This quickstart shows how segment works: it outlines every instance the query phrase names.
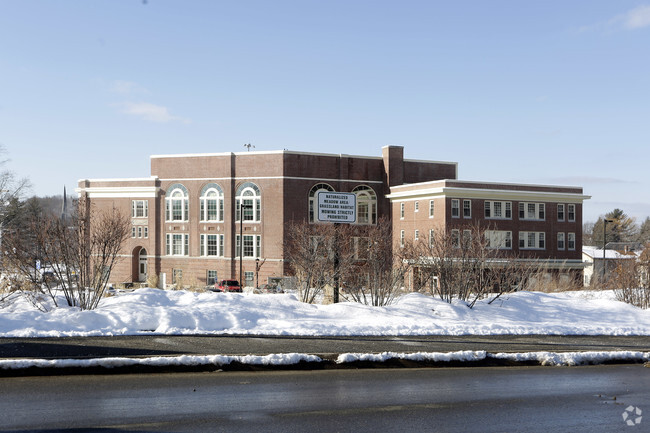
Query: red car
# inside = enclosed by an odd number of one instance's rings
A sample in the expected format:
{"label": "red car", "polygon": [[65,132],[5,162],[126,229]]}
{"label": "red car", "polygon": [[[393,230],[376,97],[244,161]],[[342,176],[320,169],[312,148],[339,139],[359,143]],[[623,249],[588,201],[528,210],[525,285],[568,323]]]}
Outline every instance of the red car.
{"label": "red car", "polygon": [[242,292],[242,288],[237,280],[219,280],[215,285],[215,290],[223,292]]}

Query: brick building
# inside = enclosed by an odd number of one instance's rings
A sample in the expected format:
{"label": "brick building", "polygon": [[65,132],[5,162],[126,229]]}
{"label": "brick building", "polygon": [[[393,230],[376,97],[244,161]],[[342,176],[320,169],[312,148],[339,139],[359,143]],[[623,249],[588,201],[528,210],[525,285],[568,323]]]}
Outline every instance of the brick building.
{"label": "brick building", "polygon": [[383,147],[381,157],[322,154],[285,151],[151,156],[151,178],[79,180],[77,191],[80,197],[85,197],[99,209],[114,206],[131,214],[132,236],[125,245],[122,258],[111,277],[112,282],[144,282],[152,274],[159,277],[159,284],[174,284],[180,278],[184,284],[207,285],[220,278],[240,278],[249,286],[284,276],[283,243],[287,224],[294,221],[313,221],[318,191],[354,192],[357,199],[357,224],[374,224],[382,215],[392,219],[394,239],[406,239],[420,233],[424,234],[440,224],[450,230],[462,230],[460,222],[489,220],[497,230],[510,233],[510,248],[516,252],[533,251],[536,259],[563,263],[566,269],[581,270],[582,202],[586,197],[580,188],[462,182],[457,180],[457,164],[452,162],[404,160],[402,146]]}

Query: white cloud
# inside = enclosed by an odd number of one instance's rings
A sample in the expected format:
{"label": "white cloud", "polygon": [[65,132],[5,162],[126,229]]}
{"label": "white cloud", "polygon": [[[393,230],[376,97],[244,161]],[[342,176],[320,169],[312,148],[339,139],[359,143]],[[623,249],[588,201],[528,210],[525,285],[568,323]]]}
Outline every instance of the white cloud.
{"label": "white cloud", "polygon": [[134,103],[132,102],[123,103],[123,113],[139,117],[145,120],[160,123],[166,123],[178,121],[187,124],[192,122],[188,119],[172,115],[167,107],[145,102]]}
{"label": "white cloud", "polygon": [[618,29],[635,30],[650,26],[650,5],[640,5],[640,6],[618,15],[606,21],[580,27],[578,31],[582,33],[584,32],[599,31],[613,31]]}
{"label": "white cloud", "polygon": [[628,29],[636,29],[645,27],[650,26],[650,5],[641,5],[627,12],[623,17],[623,26]]}
{"label": "white cloud", "polygon": [[149,93],[145,88],[136,83],[128,81],[121,80],[117,80],[113,82],[110,90],[115,93],[124,94],[145,93]]}

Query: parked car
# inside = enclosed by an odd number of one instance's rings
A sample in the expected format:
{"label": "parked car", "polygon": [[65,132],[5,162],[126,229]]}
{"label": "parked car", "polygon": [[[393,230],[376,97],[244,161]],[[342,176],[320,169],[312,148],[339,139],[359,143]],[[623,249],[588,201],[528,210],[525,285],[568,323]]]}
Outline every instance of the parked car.
{"label": "parked car", "polygon": [[242,288],[238,281],[230,279],[232,280],[219,280],[216,284],[215,282],[215,287],[216,291],[227,292],[242,292]]}

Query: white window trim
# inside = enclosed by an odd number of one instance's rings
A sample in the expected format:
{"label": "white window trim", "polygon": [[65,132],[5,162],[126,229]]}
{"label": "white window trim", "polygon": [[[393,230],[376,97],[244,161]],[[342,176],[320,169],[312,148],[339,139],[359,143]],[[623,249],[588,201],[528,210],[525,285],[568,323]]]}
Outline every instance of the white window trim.
{"label": "white window trim", "polygon": [[[200,254],[204,257],[224,257],[224,234],[201,234],[200,237],[201,246],[201,250]],[[208,255],[208,238],[211,236],[216,236],[217,248],[217,254]]]}
{"label": "white window trim", "polygon": [[[148,200],[132,200],[132,218],[148,218]],[[141,215],[138,214],[140,209],[141,209],[142,213]],[[139,210],[139,208],[138,204],[141,204],[142,206]]]}
{"label": "white window trim", "polygon": [[564,232],[558,232],[557,235],[557,249],[562,251],[566,249],[566,236]]}
{"label": "white window trim", "polygon": [[487,239],[488,244],[487,248],[492,249],[512,250],[512,231],[488,230],[484,232]]}
{"label": "white window trim", "polygon": [[[505,220],[512,220],[512,201],[485,200],[484,202],[484,219]],[[502,216],[496,216],[495,213],[496,203],[500,203]],[[485,210],[489,208],[489,216],[485,215],[486,214]],[[511,213],[509,217],[507,216],[508,212]]]}
{"label": "white window trim", "polygon": [[[463,202],[463,211],[462,209],[464,219],[471,219],[472,217],[472,210],[471,206],[472,206],[471,200],[467,199],[464,199]],[[470,211],[468,215],[466,215],[466,211]]]}
{"label": "white window trim", "polygon": [[434,218],[435,213],[435,209],[434,200],[430,200],[429,203],[429,218]]}
{"label": "white window trim", "polygon": [[243,255],[244,250],[243,249],[243,245],[241,235],[237,234],[235,239],[236,245],[236,249],[237,257],[242,257],[245,259],[252,259],[261,257],[261,247],[262,249],[261,240],[261,235],[254,235],[244,234],[243,236],[244,238],[251,237],[253,242],[253,255]]}
{"label": "white window trim", "polygon": [[[545,232],[520,231],[519,234],[519,250],[546,250],[546,239]],[[534,243],[535,245],[531,247],[529,244],[529,237],[530,233],[534,235]],[[522,248],[522,241],[524,242],[524,246]],[[544,246],[539,246],[543,243]]]}
{"label": "white window trim", "polygon": [[[460,199],[451,199],[451,217],[454,218],[460,218]],[[455,210],[456,211],[456,215],[454,215]]]}
{"label": "white window trim", "polygon": [[[175,256],[179,257],[184,256],[189,256],[189,233],[166,233],[166,256]],[[174,249],[173,238],[174,240],[174,235],[181,236],[181,254],[173,254]]]}
{"label": "white window trim", "polygon": [[[570,251],[575,251],[576,249],[576,234],[573,232],[569,232],[571,233],[567,233],[567,249]],[[570,245],[573,244],[573,246]]]}
{"label": "white window trim", "polygon": [[[576,210],[577,208],[575,204],[568,204],[567,207],[567,217],[569,222],[575,222],[576,220]],[[570,210],[571,206],[573,209],[573,211]],[[573,217],[571,217],[571,214],[573,214]]]}
{"label": "white window trim", "polygon": [[[566,208],[565,204],[559,203],[557,205],[557,220],[560,221],[565,221],[566,215]],[[561,216],[560,214],[561,212]]]}
{"label": "white window trim", "polygon": [[[519,202],[519,206],[518,210],[519,218],[520,220],[535,221],[546,221],[546,208],[545,203],[529,202]],[[534,205],[534,213],[535,217],[531,218],[528,214],[529,205]],[[524,216],[522,218],[521,214],[522,210],[522,205],[523,207]],[[540,218],[540,213],[543,213],[543,218]]]}

